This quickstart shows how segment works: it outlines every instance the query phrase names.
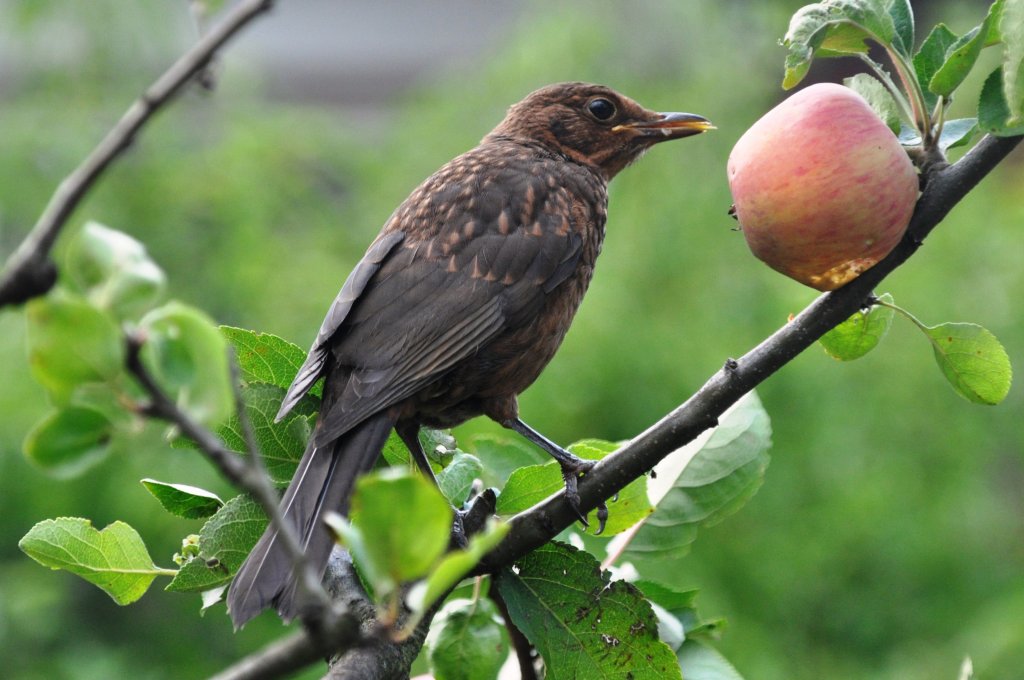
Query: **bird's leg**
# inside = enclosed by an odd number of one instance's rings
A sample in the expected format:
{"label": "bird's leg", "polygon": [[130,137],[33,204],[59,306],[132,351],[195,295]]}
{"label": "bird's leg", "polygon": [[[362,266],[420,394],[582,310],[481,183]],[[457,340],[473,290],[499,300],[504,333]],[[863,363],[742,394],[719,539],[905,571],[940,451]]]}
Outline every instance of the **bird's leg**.
{"label": "bird's leg", "polygon": [[395,426],[396,432],[408,449],[413,460],[425,476],[437,486],[437,480],[430,465],[429,460],[426,455],[419,440],[418,435],[420,429],[419,424],[413,421],[399,421]]}
{"label": "bird's leg", "polygon": [[[419,429],[419,424],[413,421],[399,421],[395,427],[396,432],[410,451],[411,456],[425,476],[439,488],[439,484],[421,444],[418,437]],[[466,513],[455,507],[451,539],[452,548],[464,548],[469,543],[464,526],[463,518]]]}
{"label": "bird's leg", "polygon": [[[562,448],[515,416],[500,422],[503,426],[517,432],[541,448],[558,462],[561,468],[565,486],[565,494],[570,506],[585,527],[589,525],[586,518],[580,507],[580,499],[578,491],[578,480],[595,466],[598,461],[583,459]],[[608,515],[607,504],[603,500],[597,507],[597,516],[599,525],[596,535],[603,532]]]}

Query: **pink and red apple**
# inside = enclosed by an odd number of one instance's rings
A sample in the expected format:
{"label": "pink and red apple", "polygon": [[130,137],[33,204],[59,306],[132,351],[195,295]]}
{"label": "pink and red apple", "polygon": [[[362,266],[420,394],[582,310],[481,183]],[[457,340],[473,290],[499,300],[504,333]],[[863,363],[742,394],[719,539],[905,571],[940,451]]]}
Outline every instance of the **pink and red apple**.
{"label": "pink and red apple", "polygon": [[836,84],[816,84],[797,92],[759,119],[737,142],[729,158],[727,172],[737,217],[751,251],[775,270],[822,291],[840,287],[884,258],[898,243],[908,224],[918,196],[918,173],[895,136],[861,96],[850,89]]}

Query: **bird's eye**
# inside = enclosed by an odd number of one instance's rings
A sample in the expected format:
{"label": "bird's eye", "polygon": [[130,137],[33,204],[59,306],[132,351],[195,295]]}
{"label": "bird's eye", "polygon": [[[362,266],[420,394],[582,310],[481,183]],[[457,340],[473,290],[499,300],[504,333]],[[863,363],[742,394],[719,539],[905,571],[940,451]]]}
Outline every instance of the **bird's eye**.
{"label": "bird's eye", "polygon": [[587,104],[587,109],[593,117],[600,121],[609,121],[617,112],[615,105],[607,99],[603,98],[596,98],[591,100]]}

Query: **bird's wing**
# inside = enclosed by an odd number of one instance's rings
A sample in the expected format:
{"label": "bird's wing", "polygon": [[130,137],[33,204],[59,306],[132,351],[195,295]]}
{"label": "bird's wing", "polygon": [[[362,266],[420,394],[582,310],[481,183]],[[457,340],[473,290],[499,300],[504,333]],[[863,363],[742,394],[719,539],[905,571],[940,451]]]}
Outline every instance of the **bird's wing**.
{"label": "bird's wing", "polygon": [[446,181],[447,208],[440,228],[434,227],[430,236],[416,240],[415,235],[423,233],[422,225],[402,223],[402,209],[396,212],[397,228],[407,234],[365,285],[331,342],[330,351],[346,381],[332,386],[332,393],[326,396],[317,435],[319,442],[330,441],[377,411],[403,400],[437,379],[503,331],[529,322],[540,310],[547,295],[572,274],[583,250],[581,217],[590,218],[569,190],[553,187],[536,175],[519,176],[491,183],[491,191],[476,192],[474,202],[458,191],[459,182]]}
{"label": "bird's wing", "polygon": [[276,418],[279,421],[288,413],[322,375],[330,346],[330,341],[349,313],[354,303],[363,292],[371,278],[380,268],[383,261],[404,237],[402,232],[395,231],[380,234],[369,247],[363,257],[350,274],[331,306],[323,322],[315,340],[303,364],[298,371],[283,400]]}

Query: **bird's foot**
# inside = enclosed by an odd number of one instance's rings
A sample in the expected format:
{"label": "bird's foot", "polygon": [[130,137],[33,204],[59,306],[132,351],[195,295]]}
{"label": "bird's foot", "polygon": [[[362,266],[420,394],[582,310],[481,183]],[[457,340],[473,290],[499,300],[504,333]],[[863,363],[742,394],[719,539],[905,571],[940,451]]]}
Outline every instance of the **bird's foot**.
{"label": "bird's foot", "polygon": [[[566,457],[558,459],[565,485],[565,495],[570,507],[585,527],[590,527],[586,515],[581,509],[581,501],[578,491],[578,480],[588,472],[596,465],[598,461],[583,459],[564,451]],[[598,528],[594,535],[600,535],[604,530],[608,516],[608,509],[605,501],[601,501],[597,508]]]}
{"label": "bird's foot", "polygon": [[462,549],[468,546],[469,538],[483,529],[488,519],[494,515],[496,507],[496,493],[494,489],[488,488],[474,492],[462,509],[455,509],[449,547],[453,549]]}

